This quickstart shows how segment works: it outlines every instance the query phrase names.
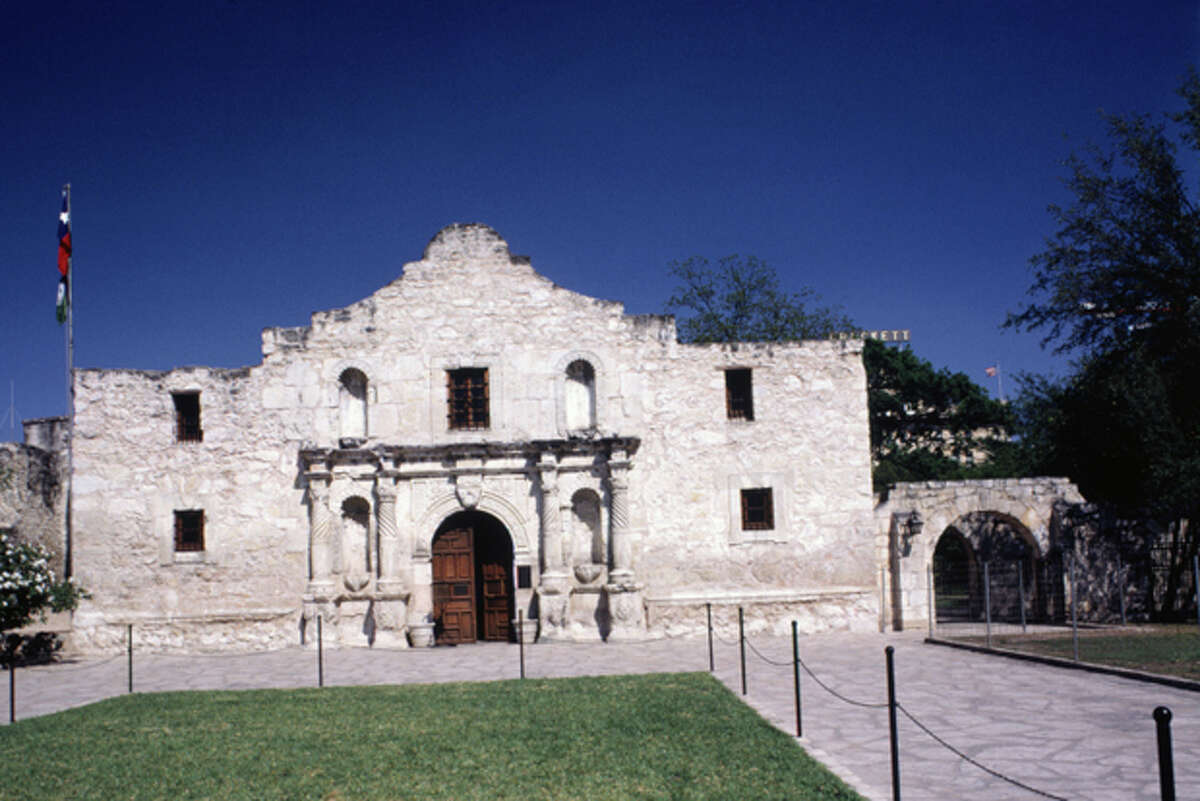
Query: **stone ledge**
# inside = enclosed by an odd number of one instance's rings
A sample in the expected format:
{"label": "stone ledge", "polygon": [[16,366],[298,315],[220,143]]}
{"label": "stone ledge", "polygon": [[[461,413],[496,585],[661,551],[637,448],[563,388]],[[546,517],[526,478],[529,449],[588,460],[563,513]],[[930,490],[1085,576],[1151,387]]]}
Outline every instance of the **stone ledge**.
{"label": "stone ledge", "polygon": [[804,602],[844,598],[852,596],[873,595],[878,591],[873,587],[861,587],[845,586],[807,590],[716,591],[687,593],[677,593],[665,596],[647,597],[645,601],[647,605],[674,606],[692,606],[705,603],[721,604],[725,605],[736,604]]}

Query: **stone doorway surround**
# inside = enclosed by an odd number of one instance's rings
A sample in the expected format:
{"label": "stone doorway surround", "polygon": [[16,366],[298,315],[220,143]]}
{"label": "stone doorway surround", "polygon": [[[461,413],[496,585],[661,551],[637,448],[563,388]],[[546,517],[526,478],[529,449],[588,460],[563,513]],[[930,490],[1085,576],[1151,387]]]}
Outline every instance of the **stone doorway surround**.
{"label": "stone doorway surround", "polygon": [[[431,445],[360,444],[355,447],[301,448],[298,485],[304,488],[309,511],[308,583],[303,598],[303,628],[310,631],[318,614],[339,645],[425,646],[434,644],[432,544],[444,520],[461,511],[478,511],[494,517],[512,538],[514,605],[526,620],[536,619],[540,639],[641,639],[646,633],[643,586],[635,580],[629,537],[629,475],[640,440],[628,437],[574,437],[514,442],[461,442]],[[604,563],[580,563],[571,542],[572,496],[584,488],[602,500]],[[372,535],[360,562],[348,565],[344,527],[336,512],[344,507],[357,509],[368,505]],[[370,576],[364,583],[359,564],[369,565]]]}

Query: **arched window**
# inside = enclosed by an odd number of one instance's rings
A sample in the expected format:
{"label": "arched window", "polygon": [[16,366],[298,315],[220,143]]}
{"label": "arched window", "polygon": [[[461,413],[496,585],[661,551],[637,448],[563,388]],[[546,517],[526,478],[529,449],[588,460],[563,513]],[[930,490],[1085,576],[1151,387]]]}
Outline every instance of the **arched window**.
{"label": "arched window", "polygon": [[595,373],[591,364],[585,360],[579,359],[570,363],[566,369],[566,377],[564,397],[566,427],[568,431],[589,430],[595,428],[596,421]]}
{"label": "arched window", "polygon": [[344,439],[365,439],[367,435],[367,379],[363,372],[354,368],[347,368],[339,378],[339,438]]}

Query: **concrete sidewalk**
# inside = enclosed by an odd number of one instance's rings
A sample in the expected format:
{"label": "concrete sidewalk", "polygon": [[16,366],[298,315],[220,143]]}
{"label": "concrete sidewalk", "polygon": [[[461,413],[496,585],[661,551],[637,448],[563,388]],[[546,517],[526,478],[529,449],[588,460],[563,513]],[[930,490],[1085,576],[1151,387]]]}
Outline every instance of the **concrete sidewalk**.
{"label": "concrete sidewalk", "polygon": [[[894,645],[898,700],[910,713],[947,742],[992,769],[1052,795],[1077,801],[1156,801],[1159,796],[1154,706],[1171,707],[1177,797],[1200,800],[1200,693],[923,644],[919,633],[881,635],[830,634],[801,638],[801,658],[817,677],[850,700],[874,704],[886,702],[884,646]],[[856,706],[839,699],[802,674],[804,746],[872,801],[891,799],[887,708]],[[518,678],[518,646],[488,643],[461,647],[397,651],[357,649],[325,652],[324,674],[327,686]],[[298,648],[260,654],[197,656],[134,654],[135,691],[312,687],[317,683],[317,652]],[[530,678],[628,673],[708,670],[707,643],[702,639],[677,639],[625,644],[538,644],[526,647],[526,671]],[[1016,800],[1042,797],[994,777],[960,759],[901,715],[899,727],[902,790],[905,801]],[[124,693],[128,685],[124,654],[108,659],[17,669],[16,712],[18,720]],[[794,736],[795,730],[790,638],[750,636],[747,657],[747,701],[772,723]],[[715,643],[716,675],[740,698],[741,683],[737,642],[728,635]]]}

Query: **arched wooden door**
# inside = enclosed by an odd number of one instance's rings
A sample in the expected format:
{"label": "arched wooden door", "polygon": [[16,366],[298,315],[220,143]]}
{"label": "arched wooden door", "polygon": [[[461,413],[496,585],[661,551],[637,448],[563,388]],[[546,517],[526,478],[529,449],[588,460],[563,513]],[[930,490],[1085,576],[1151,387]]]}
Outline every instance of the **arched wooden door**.
{"label": "arched wooden door", "polygon": [[509,641],[511,636],[511,618],[515,609],[512,578],[513,552],[511,539],[503,525],[490,515],[478,512],[460,512],[447,519],[438,530],[432,546],[435,635],[438,644],[470,643],[478,640]]}

